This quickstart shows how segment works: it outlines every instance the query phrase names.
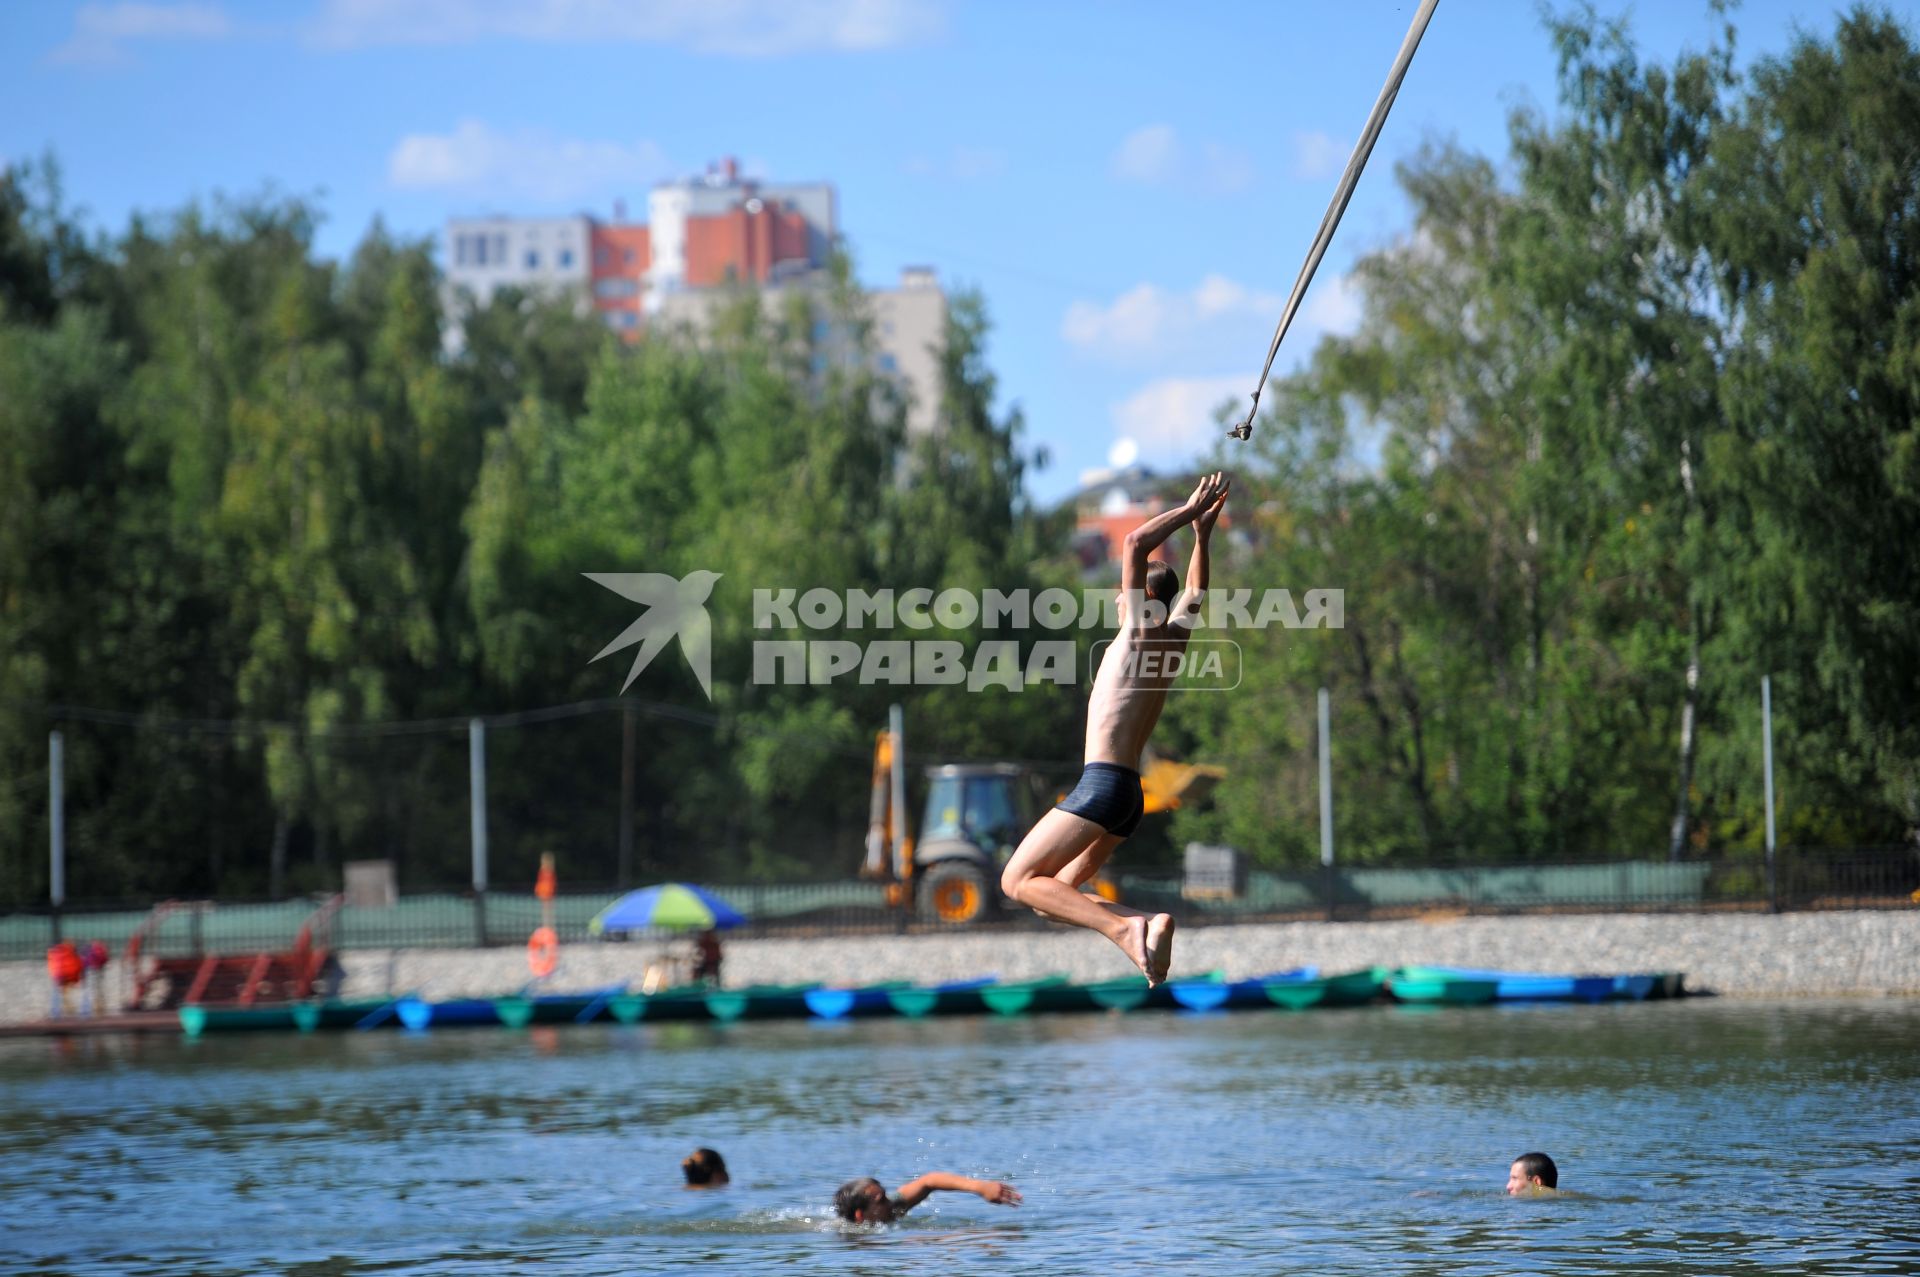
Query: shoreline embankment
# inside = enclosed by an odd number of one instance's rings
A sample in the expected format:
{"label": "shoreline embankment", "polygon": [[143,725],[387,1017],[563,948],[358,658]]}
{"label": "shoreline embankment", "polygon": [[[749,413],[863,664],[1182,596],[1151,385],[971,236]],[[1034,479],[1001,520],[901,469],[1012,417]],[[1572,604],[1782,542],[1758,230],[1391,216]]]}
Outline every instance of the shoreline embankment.
{"label": "shoreline embankment", "polygon": [[[1289,922],[1191,927],[1180,931],[1175,948],[1175,974],[1222,969],[1230,980],[1308,964],[1330,971],[1424,963],[1556,972],[1685,972],[1688,990],[1735,997],[1920,996],[1920,910],[1747,914],[1596,914],[1533,916],[1445,916],[1373,922]],[[1116,949],[1095,935],[1067,928],[1004,927],[945,934],[729,939],[725,948],[724,984],[817,982],[844,985],[900,980],[933,982],[990,975],[1011,981],[1061,972],[1079,981],[1124,976],[1130,969]],[[371,997],[412,991],[431,999],[493,995],[518,990],[530,979],[524,950],[507,947],[486,949],[347,950],[342,952],[345,997]],[[595,942],[562,946],[559,969],[545,987],[558,992],[640,982],[663,945]],[[36,1020],[48,1014],[49,988],[43,961],[0,962],[0,1024]],[[124,973],[109,968],[109,989],[124,989]]]}

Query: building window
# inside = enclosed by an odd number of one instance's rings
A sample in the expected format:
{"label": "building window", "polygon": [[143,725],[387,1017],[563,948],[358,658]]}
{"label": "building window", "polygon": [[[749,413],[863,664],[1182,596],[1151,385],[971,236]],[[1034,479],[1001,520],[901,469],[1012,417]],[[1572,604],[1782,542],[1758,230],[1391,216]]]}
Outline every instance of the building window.
{"label": "building window", "polygon": [[537,250],[530,249],[525,253],[524,262],[526,270],[537,270],[539,267],[539,255]]}
{"label": "building window", "polygon": [[489,255],[491,260],[494,264],[504,266],[508,261],[507,238],[503,232],[492,236],[491,250]]}
{"label": "building window", "polygon": [[624,264],[631,265],[635,262],[635,252],[630,248],[624,250],[623,259]]}
{"label": "building window", "polygon": [[594,294],[598,297],[605,299],[627,298],[636,295],[638,291],[637,281],[623,278],[609,278],[596,281],[593,287]]}
{"label": "building window", "polygon": [[459,266],[464,266],[468,264],[468,236],[457,234],[453,236],[453,243],[454,265]]}
{"label": "building window", "polygon": [[887,374],[897,374],[899,370],[896,357],[891,353],[882,352],[878,355],[877,364],[880,371]]}
{"label": "building window", "polygon": [[561,249],[558,254],[559,264],[560,268],[568,268],[573,265],[574,255],[572,249]]}

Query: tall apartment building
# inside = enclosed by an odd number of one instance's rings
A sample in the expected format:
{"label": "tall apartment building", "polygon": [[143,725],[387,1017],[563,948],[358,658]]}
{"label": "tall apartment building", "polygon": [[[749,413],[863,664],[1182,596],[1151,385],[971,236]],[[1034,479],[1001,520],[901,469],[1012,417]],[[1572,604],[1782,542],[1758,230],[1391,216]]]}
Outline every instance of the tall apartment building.
{"label": "tall apartment building", "polygon": [[775,184],[742,180],[731,157],[701,177],[658,185],[648,198],[653,259],[646,274],[646,311],[655,314],[672,294],[730,283],[768,284],[824,267],[837,232],[834,189],[826,183]]}
{"label": "tall apartment building", "polygon": [[[910,267],[902,269],[898,288],[867,290],[876,370],[903,386],[909,398],[907,422],[909,432],[924,433],[937,428],[941,392],[939,351],[946,341],[948,315],[945,295],[932,268]],[[792,273],[767,283],[758,292],[764,311],[782,315],[794,294],[806,297],[816,321],[813,336],[817,373],[832,365],[844,365],[853,353],[852,336],[831,322],[824,295],[830,283],[827,271]],[[654,321],[691,332],[698,341],[710,331],[715,315],[738,294],[726,288],[687,288],[664,296]]]}
{"label": "tall apartment building", "polygon": [[559,292],[585,284],[594,222],[586,216],[539,219],[499,217],[449,219],[447,235],[447,279],[453,286],[470,291],[478,302],[485,305],[499,288],[511,286],[538,292]]}
{"label": "tall apartment building", "polygon": [[[451,218],[447,222],[446,277],[450,293],[465,291],[484,306],[502,286],[552,295],[575,294],[628,341],[638,340],[651,320],[683,325],[700,333],[727,286],[752,284],[773,297],[820,286],[836,235],[836,193],[828,183],[768,183],[740,177],[736,163],[728,158],[699,176],[660,184],[649,194],[647,223],[602,222],[588,216],[536,219],[503,217]],[[913,402],[909,423],[916,430],[932,430],[938,405],[938,363],[933,348],[945,340],[946,300],[931,269],[903,270],[900,288],[871,292],[879,370],[904,382]]]}

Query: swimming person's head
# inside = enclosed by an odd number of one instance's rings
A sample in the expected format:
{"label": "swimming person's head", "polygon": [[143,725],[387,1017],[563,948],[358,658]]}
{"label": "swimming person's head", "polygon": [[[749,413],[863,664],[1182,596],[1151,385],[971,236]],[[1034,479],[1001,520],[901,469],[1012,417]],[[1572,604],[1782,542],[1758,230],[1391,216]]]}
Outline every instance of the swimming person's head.
{"label": "swimming person's head", "polygon": [[709,1187],[723,1185],[730,1182],[725,1164],[720,1154],[709,1148],[698,1148],[681,1163],[687,1185],[699,1187]]}
{"label": "swimming person's head", "polygon": [[1512,1163],[1506,1192],[1510,1195],[1518,1195],[1541,1190],[1557,1190],[1557,1168],[1550,1156],[1539,1152],[1524,1153]]}
{"label": "swimming person's head", "polygon": [[834,1199],[835,1212],[843,1219],[855,1222],[890,1222],[894,1217],[892,1204],[884,1187],[875,1178],[863,1177],[845,1182],[836,1192]]}

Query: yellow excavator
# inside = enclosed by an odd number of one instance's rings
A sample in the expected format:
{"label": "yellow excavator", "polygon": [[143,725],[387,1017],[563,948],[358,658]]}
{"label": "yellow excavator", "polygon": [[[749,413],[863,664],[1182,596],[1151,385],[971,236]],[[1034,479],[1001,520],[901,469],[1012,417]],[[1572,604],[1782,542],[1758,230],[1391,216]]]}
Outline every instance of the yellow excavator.
{"label": "yellow excavator", "polygon": [[[1033,824],[1066,793],[1033,764],[1010,762],[942,764],[925,768],[926,798],[917,838],[907,829],[906,774],[902,715],[896,706],[888,730],[876,734],[866,853],[860,876],[887,882],[889,904],[912,909],[921,920],[958,926],[991,917],[1005,905],[999,887],[1000,869]],[[1145,814],[1165,812],[1202,799],[1225,773],[1219,766],[1175,762],[1149,752],[1143,757],[1142,778]],[[1102,894],[1114,899],[1114,885],[1103,875],[1092,884]]]}

